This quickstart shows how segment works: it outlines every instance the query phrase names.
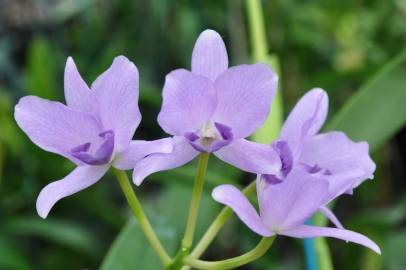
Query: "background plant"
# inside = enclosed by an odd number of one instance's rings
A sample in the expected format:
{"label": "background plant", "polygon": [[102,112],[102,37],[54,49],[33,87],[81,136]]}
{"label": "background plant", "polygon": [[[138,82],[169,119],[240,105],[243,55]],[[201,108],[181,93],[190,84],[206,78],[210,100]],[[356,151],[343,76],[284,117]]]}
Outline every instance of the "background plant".
{"label": "background plant", "polygon": [[[163,137],[163,133],[155,123],[161,100],[160,94],[165,74],[174,68],[189,65],[189,55],[183,52],[191,50],[196,37],[204,28],[213,28],[223,35],[230,52],[232,65],[257,60],[251,40],[253,33],[249,28],[246,1],[132,1],[128,0],[72,1],[3,1],[0,15],[0,269],[67,269],[98,268],[104,256],[103,269],[127,269],[141,263],[133,258],[143,258],[143,269],[159,269],[159,263],[131,219],[126,223],[130,215],[113,177],[106,177],[96,186],[61,202],[55,209],[55,214],[44,222],[35,215],[35,199],[40,189],[51,179],[58,179],[73,168],[70,163],[38,149],[17,129],[12,118],[12,108],[19,97],[28,94],[61,100],[63,68],[67,55],[74,56],[87,81],[91,81],[108,66],[115,55],[124,54],[137,63],[141,76],[141,109],[144,119],[138,133],[140,138],[153,139]],[[405,219],[404,148],[404,132],[406,91],[404,74],[405,70],[406,8],[402,1],[314,1],[289,1],[264,1],[263,6],[268,50],[279,58],[283,101],[286,113],[303,92],[316,85],[328,90],[331,101],[330,123],[326,129],[341,129],[355,140],[369,140],[378,168],[375,180],[364,184],[358,189],[356,197],[338,201],[336,206],[337,214],[348,227],[355,230],[360,228],[380,244],[384,253],[379,257],[364,249],[329,239],[335,269],[403,269],[406,234],[403,224]],[[178,211],[188,204],[196,163],[173,171],[156,174],[143,186],[142,199],[158,233],[169,251],[174,252],[183,233],[188,211]],[[221,182],[245,185],[252,177],[212,159],[210,165],[197,234],[199,238],[220,207],[208,196],[213,187]],[[219,259],[236,255],[254,246],[259,239],[235,219],[231,219],[206,255],[210,259]],[[278,241],[268,254],[249,267],[253,269],[304,269],[303,242],[286,239]]]}

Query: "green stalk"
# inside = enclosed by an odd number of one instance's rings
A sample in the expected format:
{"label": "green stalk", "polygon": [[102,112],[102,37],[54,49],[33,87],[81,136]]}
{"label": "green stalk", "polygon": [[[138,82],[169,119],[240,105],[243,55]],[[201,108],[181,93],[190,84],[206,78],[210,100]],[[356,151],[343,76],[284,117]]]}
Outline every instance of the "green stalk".
{"label": "green stalk", "polygon": [[[316,238],[314,240],[318,263],[319,269],[328,270],[334,270],[333,264],[332,261],[331,253],[326,240],[325,238]],[[327,226],[328,221],[326,217],[319,212],[312,218],[313,223],[317,226],[321,226],[322,227]],[[334,202],[332,202],[327,206],[331,209],[334,205]]]}
{"label": "green stalk", "polygon": [[210,153],[200,153],[199,158],[197,172],[192,193],[192,197],[190,206],[188,219],[184,236],[182,240],[182,245],[180,249],[177,253],[175,257],[166,268],[168,270],[176,270],[181,269],[184,264],[183,261],[185,257],[189,254],[193,241],[194,232],[195,232],[197,218],[200,204],[201,196],[204,186],[204,182],[209,159]]}
{"label": "green stalk", "polygon": [[220,261],[206,261],[195,259],[187,256],[183,261],[188,265],[198,269],[211,270],[219,270],[232,269],[249,263],[259,258],[265,254],[272,245],[274,240],[277,236],[272,236],[274,237],[262,238],[261,240],[255,248],[248,252],[240,256]]}
{"label": "green stalk", "polygon": [[[266,33],[265,24],[261,2],[260,0],[246,0],[246,4],[248,19],[252,52],[252,58],[254,62],[261,62],[267,64],[272,67],[277,74],[280,74],[280,64],[279,66],[278,56],[269,54]],[[269,143],[278,138],[280,129],[281,129],[283,120],[283,108],[281,86],[279,82],[278,86],[278,90],[273,100],[270,112],[265,122],[255,133],[252,137],[253,140],[262,143]]]}
{"label": "green stalk", "polygon": [[[263,62],[269,65],[278,73],[280,73],[278,58],[268,53],[268,45],[266,39],[266,34],[262,8],[260,0],[246,0],[246,5],[248,17],[252,50],[252,58],[254,62]],[[272,104],[272,109],[268,117],[263,126],[259,128],[253,136],[253,140],[262,143],[269,143],[278,137],[282,125],[283,117],[282,95],[278,90]],[[233,214],[232,210],[226,206],[213,222],[188,258],[189,261],[200,257],[208,247],[220,230]],[[255,191],[255,180],[244,190],[244,194],[247,195]],[[182,270],[190,269],[190,266],[184,266]]]}
{"label": "green stalk", "polygon": [[268,54],[268,47],[266,39],[265,22],[264,24],[263,12],[260,0],[247,0],[246,3],[247,10],[249,23],[249,27],[251,35],[251,41],[253,56],[254,60],[257,61],[266,58]]}
{"label": "green stalk", "polygon": [[128,178],[126,173],[124,171],[113,169],[116,176],[118,182],[126,198],[127,202],[131,209],[133,214],[137,221],[147,238],[151,246],[156,253],[159,257],[164,266],[169,266],[171,259],[164,249],[147,218],[135,193]]}
{"label": "green stalk", "polygon": [[187,224],[183,240],[182,241],[182,249],[188,251],[191,247],[193,240],[199,208],[202,193],[204,185],[204,181],[208,163],[210,153],[200,153],[199,157],[197,173],[193,189],[192,196]]}

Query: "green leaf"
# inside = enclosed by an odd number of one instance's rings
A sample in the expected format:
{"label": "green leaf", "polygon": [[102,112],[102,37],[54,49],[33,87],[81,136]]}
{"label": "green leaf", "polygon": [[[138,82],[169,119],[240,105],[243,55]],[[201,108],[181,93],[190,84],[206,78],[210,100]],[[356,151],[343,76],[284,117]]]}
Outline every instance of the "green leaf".
{"label": "green leaf", "polygon": [[406,249],[405,240],[406,242],[406,231],[402,230],[397,232],[396,234],[389,235],[387,239],[383,243],[382,249],[384,250],[383,257],[383,262],[382,269],[392,270],[403,269],[406,264],[406,259],[405,255]]}
{"label": "green leaf", "polygon": [[32,269],[29,262],[26,257],[21,251],[13,242],[8,239],[4,237],[0,237],[0,269],[21,270],[28,270]]}
{"label": "green leaf", "polygon": [[[187,208],[190,202],[191,192],[187,186],[175,184],[165,187],[165,189],[157,201],[154,200],[146,204],[144,208],[161,242],[170,255],[174,256],[180,244],[180,239],[182,238],[187,218]],[[101,270],[113,270],[140,269],[149,270],[162,269],[162,265],[153,251],[144,235],[133,218],[130,218],[127,224],[116,239],[110,248],[101,266]],[[199,214],[199,219],[196,232],[196,240],[200,237],[214,216],[216,208],[208,193],[203,193]]]}
{"label": "green leaf", "polygon": [[[0,152],[2,152],[2,146],[6,148],[14,155],[19,154],[21,150],[22,142],[22,138],[13,118],[13,107],[11,97],[6,93],[6,89],[0,88],[0,125],[2,130],[0,134]],[[0,153],[1,155],[6,153]]]}
{"label": "green leaf", "polygon": [[26,88],[29,94],[36,95],[48,99],[55,99],[58,86],[62,90],[62,83],[57,83],[58,76],[57,75],[61,63],[58,59],[55,48],[45,39],[40,37],[37,37],[32,41],[28,50],[28,56],[26,74]]}
{"label": "green leaf", "polygon": [[371,151],[375,150],[398,131],[406,122],[406,80],[405,76],[406,72],[406,49],[392,61],[386,65],[362,87],[350,99],[336,115],[327,126],[326,130],[339,130],[343,131],[351,138],[356,141],[368,141]]}
{"label": "green leaf", "polygon": [[[150,269],[160,269],[161,265],[160,261],[149,247],[147,240],[138,226],[134,218],[130,218],[130,219],[118,236],[108,252],[101,266],[101,270],[114,270],[136,269],[138,268],[147,270]],[[161,241],[171,242],[172,238],[171,235],[175,232],[168,230],[168,235],[164,234],[162,230],[157,230],[157,235]]]}
{"label": "green leaf", "polygon": [[87,229],[72,222],[52,219],[43,220],[37,217],[14,217],[7,220],[6,227],[8,233],[12,235],[36,237],[39,237],[72,249],[81,252],[91,255],[96,256],[100,250],[97,241]]}

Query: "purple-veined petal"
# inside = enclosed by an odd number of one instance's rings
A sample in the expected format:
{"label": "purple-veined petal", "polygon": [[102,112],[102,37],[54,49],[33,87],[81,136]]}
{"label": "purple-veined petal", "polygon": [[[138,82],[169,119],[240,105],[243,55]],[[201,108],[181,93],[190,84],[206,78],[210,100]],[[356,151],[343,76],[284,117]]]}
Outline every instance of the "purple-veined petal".
{"label": "purple-veined petal", "polygon": [[151,154],[158,153],[171,153],[173,150],[173,138],[165,138],[163,139],[155,140],[151,141],[133,140],[125,151],[118,155],[116,159],[113,164],[114,167],[122,170],[126,170],[133,169],[136,163],[147,156]]}
{"label": "purple-veined petal", "polygon": [[44,187],[41,191],[37,199],[36,207],[38,213],[41,218],[46,218],[49,212],[56,202],[65,197],[69,196],[86,188],[96,183],[106,173],[109,168],[109,165],[103,165],[101,166],[80,166],[75,169],[68,175],[64,178],[60,180],[51,183]]}
{"label": "purple-veined petal", "polygon": [[173,151],[168,154],[152,154],[143,159],[136,164],[134,168],[133,177],[133,182],[139,186],[143,181],[146,177],[155,172],[167,170],[179,167],[187,163],[196,157],[199,153],[186,141],[184,137],[180,137],[175,136],[173,139]]}
{"label": "purple-veined petal", "polygon": [[255,64],[253,65],[242,65],[230,68],[224,72],[216,79],[215,84],[218,102],[215,113],[213,117],[214,121],[221,123],[230,127],[236,139],[240,138],[244,138],[252,134],[265,120],[268,115],[271,102],[275,94],[278,79],[275,73],[265,64]]}
{"label": "purple-veined petal", "polygon": [[259,208],[260,216],[264,216],[267,214],[263,211],[267,211],[267,207],[265,203],[269,203],[270,202],[266,201],[269,197],[266,193],[267,193],[267,189],[273,187],[271,186],[276,185],[282,183],[282,180],[273,175],[264,175],[258,174],[256,178],[256,190]]}
{"label": "purple-veined petal", "polygon": [[317,88],[315,88],[306,93],[297,103],[289,115],[282,128],[279,138],[288,142],[294,156],[297,156],[300,150],[301,145],[304,140],[314,135],[319,131],[327,116],[328,110],[328,97],[324,90]]}
{"label": "purple-veined petal", "polygon": [[365,175],[363,170],[357,169],[352,169],[354,170],[345,171],[341,173],[338,173],[330,175],[323,176],[323,178],[329,181],[329,190],[328,195],[325,199],[325,204],[330,202],[339,196],[343,194],[353,194],[348,192],[353,190],[354,183],[357,179],[361,179]]}
{"label": "purple-veined petal", "polygon": [[201,33],[196,42],[193,50],[192,59],[192,72],[197,75],[205,76],[213,81],[223,72],[228,68],[228,57],[226,48],[224,43],[222,39],[218,33],[212,30],[206,30]]}
{"label": "purple-veined petal", "polygon": [[266,226],[262,221],[260,217],[255,209],[242,192],[238,190],[238,189],[231,185],[222,185],[215,188],[212,193],[212,197],[218,202],[223,204],[231,208],[240,219],[252,230],[256,233],[266,237],[272,236],[273,234]]}
{"label": "purple-veined petal", "polygon": [[323,203],[328,191],[328,182],[323,179],[315,178],[310,175],[298,170],[293,170],[280,184],[274,184],[264,183],[260,185],[261,190],[256,193],[261,192],[261,201],[259,201],[260,210],[260,214],[265,224],[273,230],[278,232],[303,223],[314,214]]}
{"label": "purple-veined petal", "polygon": [[105,130],[113,130],[115,134],[115,148],[116,152],[121,152],[128,146],[141,120],[141,116],[138,105],[139,87],[139,77],[137,68],[133,63],[123,56],[117,56],[114,60],[111,66],[94,81],[91,88],[95,93],[99,106],[99,115],[102,121]]}
{"label": "purple-veined petal", "polygon": [[82,78],[72,58],[73,57],[68,57],[65,68],[64,79],[64,88],[65,98],[66,102],[69,107],[74,109],[85,113],[94,115],[98,113],[98,105],[94,93],[90,89],[86,83]]}
{"label": "purple-veined petal", "polygon": [[278,155],[271,146],[257,143],[253,142],[243,139],[239,139],[226,146],[223,147],[214,153],[218,158],[242,170],[253,173],[260,174],[276,174],[280,171],[281,167],[280,159]]}
{"label": "purple-veined petal", "polygon": [[339,220],[330,208],[326,206],[321,206],[319,209],[320,213],[321,213],[329,220],[338,228],[341,229],[345,229]]}
{"label": "purple-veined petal", "polygon": [[348,230],[335,228],[325,227],[320,227],[307,225],[303,225],[298,227],[287,230],[280,233],[282,235],[284,235],[299,238],[329,237],[331,237],[355,243],[369,248],[376,252],[376,253],[381,254],[381,251],[377,244],[365,236],[356,232]]}
{"label": "purple-veined petal", "polygon": [[99,140],[98,135],[101,130],[99,122],[91,116],[72,109],[58,102],[50,101],[33,96],[27,96],[20,99],[19,103],[15,107],[15,118],[19,126],[36,145],[47,151],[59,154],[71,160],[76,163],[80,164],[82,163],[71,155],[70,151],[74,148],[85,143]]}
{"label": "purple-veined petal", "polygon": [[304,143],[299,160],[305,164],[316,165],[328,171],[331,175],[325,179],[330,180],[330,193],[335,197],[342,194],[347,191],[356,187],[368,178],[373,178],[373,174],[376,168],[375,164],[369,155],[369,148],[367,142],[353,142],[342,132],[328,132],[330,133],[320,134],[315,136]]}
{"label": "purple-veined petal", "polygon": [[158,116],[158,122],[163,129],[169,134],[182,136],[189,132],[194,132],[203,127],[208,121],[212,115],[216,106],[216,97],[212,82],[208,79],[201,76],[195,75],[189,71],[181,69],[170,72],[166,77],[163,92],[163,102],[161,110]]}

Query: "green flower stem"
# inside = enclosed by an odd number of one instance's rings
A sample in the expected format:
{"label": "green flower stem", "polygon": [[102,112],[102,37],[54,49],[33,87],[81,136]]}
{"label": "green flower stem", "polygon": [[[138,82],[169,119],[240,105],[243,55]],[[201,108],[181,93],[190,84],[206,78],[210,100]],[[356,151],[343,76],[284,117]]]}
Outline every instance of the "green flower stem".
{"label": "green flower stem", "polygon": [[265,254],[271,246],[276,236],[267,238],[263,237],[256,247],[250,251],[240,256],[220,261],[206,261],[195,259],[187,256],[184,260],[186,264],[195,268],[205,270],[217,270],[232,269],[249,263],[259,258]]}
{"label": "green flower stem", "polygon": [[266,38],[266,33],[264,20],[262,6],[260,0],[246,0],[246,5],[250,32],[253,57],[255,61],[259,61],[267,58],[268,54],[268,46]]}
{"label": "green flower stem", "polygon": [[188,252],[190,249],[193,242],[193,238],[196,226],[197,217],[202,193],[204,185],[204,181],[208,164],[210,153],[201,153],[199,156],[198,167],[193,189],[192,196],[187,224],[183,240],[182,241],[182,249]]}
{"label": "green flower stem", "polygon": [[176,270],[181,269],[184,264],[183,261],[185,257],[189,254],[193,241],[194,232],[196,227],[196,224],[201,197],[204,186],[204,181],[208,164],[210,153],[200,153],[199,158],[197,172],[192,193],[192,197],[190,206],[188,219],[187,223],[184,237],[182,241],[182,245],[175,257],[166,268],[168,270]]}
{"label": "green flower stem", "polygon": [[138,223],[145,234],[152,247],[156,253],[159,257],[164,266],[169,266],[171,259],[164,249],[147,218],[135,193],[128,178],[126,173],[124,171],[113,169],[120,186],[133,213]]}
{"label": "green flower stem", "polygon": [[[274,69],[277,74],[280,74],[280,64],[277,56],[269,53],[268,49],[266,29],[265,27],[264,14],[260,0],[246,0],[246,5],[252,53],[252,60],[255,62],[260,62],[268,64]],[[282,97],[281,84],[279,81],[278,86],[278,90],[273,100],[270,112],[264,124],[253,134],[252,138],[254,141],[267,144],[278,138],[283,120],[283,106]]]}

